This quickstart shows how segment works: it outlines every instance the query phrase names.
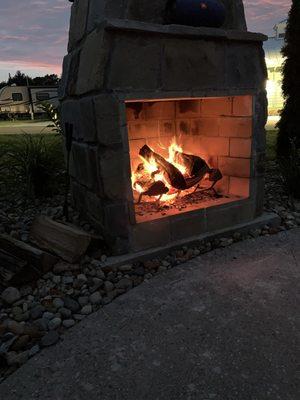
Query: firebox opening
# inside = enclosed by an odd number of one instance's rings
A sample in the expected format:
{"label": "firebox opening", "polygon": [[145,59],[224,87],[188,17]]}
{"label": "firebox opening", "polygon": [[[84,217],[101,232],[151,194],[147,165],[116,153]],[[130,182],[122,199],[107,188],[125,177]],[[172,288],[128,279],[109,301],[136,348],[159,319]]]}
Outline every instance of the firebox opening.
{"label": "firebox opening", "polygon": [[131,168],[131,176],[136,222],[139,223],[212,206],[220,205],[247,198],[250,192],[250,172],[253,102],[252,96],[193,98],[126,102],[126,108]]}

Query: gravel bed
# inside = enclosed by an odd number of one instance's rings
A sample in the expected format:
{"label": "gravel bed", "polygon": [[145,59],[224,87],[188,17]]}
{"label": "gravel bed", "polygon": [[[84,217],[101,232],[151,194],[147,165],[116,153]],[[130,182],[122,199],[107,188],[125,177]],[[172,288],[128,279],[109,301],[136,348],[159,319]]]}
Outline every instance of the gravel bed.
{"label": "gravel bed", "polygon": [[[0,382],[43,348],[53,345],[59,341],[64,332],[71,328],[92,313],[105,306],[116,298],[158,274],[165,273],[168,269],[216,248],[229,246],[235,242],[264,235],[275,234],[279,231],[290,229],[300,225],[300,202],[292,204],[284,188],[275,162],[268,162],[266,186],[265,210],[277,213],[281,218],[281,225],[277,229],[266,226],[261,229],[256,229],[244,234],[236,232],[233,236],[210,241],[203,241],[192,247],[185,246],[163,257],[117,267],[109,267],[104,264],[107,258],[104,254],[99,260],[85,256],[79,264],[70,264],[63,262],[56,264],[52,272],[47,273],[32,285],[26,285],[20,288],[5,288],[0,295]],[[25,205],[21,201],[13,206],[11,201],[0,199],[0,232],[5,232],[16,238],[27,242],[30,226],[35,216],[41,213],[57,219],[62,219],[62,195]],[[79,220],[79,216],[71,209],[70,212],[72,221],[88,231],[92,231],[89,224]]]}

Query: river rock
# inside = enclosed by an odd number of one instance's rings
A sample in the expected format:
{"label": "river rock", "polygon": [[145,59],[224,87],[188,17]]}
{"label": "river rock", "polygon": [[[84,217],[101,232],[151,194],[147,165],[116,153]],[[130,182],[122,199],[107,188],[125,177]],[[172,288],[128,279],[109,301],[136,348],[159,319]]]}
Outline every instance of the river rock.
{"label": "river rock", "polygon": [[18,289],[14,287],[7,287],[2,293],[1,298],[4,302],[8,304],[12,304],[21,298],[21,295]]}
{"label": "river rock", "polygon": [[47,347],[51,346],[55,344],[59,341],[59,335],[56,330],[51,330],[53,331],[49,331],[41,340],[41,343],[42,347]]}

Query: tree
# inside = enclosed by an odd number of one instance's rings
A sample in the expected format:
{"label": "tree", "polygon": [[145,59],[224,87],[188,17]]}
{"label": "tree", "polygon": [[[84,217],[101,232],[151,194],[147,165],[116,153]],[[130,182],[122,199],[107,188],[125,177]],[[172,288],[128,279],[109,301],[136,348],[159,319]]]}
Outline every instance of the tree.
{"label": "tree", "polygon": [[12,78],[10,75],[7,84],[8,82],[8,85],[16,84],[18,86],[26,86],[27,84],[27,79],[30,79],[25,74],[18,70]]}
{"label": "tree", "polygon": [[32,79],[32,85],[39,86],[57,86],[59,82],[59,77],[55,74],[48,74],[42,77],[36,77]]}
{"label": "tree", "polygon": [[277,143],[277,153],[278,157],[286,157],[290,155],[294,145],[298,150],[300,147],[300,50],[300,0],[292,0],[292,5],[289,13],[286,30],[285,40],[285,44],[282,50],[282,53],[285,58],[283,69],[283,80],[282,89],[285,100],[284,107],[281,113],[281,118],[278,124],[279,131]]}

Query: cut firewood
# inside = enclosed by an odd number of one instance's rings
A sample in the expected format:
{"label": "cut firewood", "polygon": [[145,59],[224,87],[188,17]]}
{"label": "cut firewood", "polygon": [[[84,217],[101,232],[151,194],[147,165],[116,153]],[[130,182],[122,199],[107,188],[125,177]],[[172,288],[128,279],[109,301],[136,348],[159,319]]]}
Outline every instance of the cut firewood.
{"label": "cut firewood", "polygon": [[6,252],[1,249],[0,252],[0,284],[4,286],[8,286],[11,282],[15,275],[19,273],[20,271],[24,271],[25,267],[28,265],[27,261],[24,261]]}
{"label": "cut firewood", "polygon": [[195,176],[202,177],[202,178],[210,171],[210,167],[208,165],[205,160],[198,156],[188,154],[176,151],[175,154],[175,158],[176,162],[181,164],[185,166],[187,170],[188,175],[191,177]]}
{"label": "cut firewood", "polygon": [[168,193],[169,190],[165,184],[161,181],[156,181],[144,192],[140,193],[140,194],[138,202],[139,204],[141,200],[143,195],[150,196],[158,196],[161,198],[162,195]]}
{"label": "cut firewood", "polygon": [[15,239],[8,235],[0,234],[0,249],[5,252],[20,259],[25,261],[42,273],[48,272],[57,263],[58,259],[57,257],[42,250],[34,247],[28,244],[21,241]]}
{"label": "cut firewood", "polygon": [[62,258],[64,260],[70,263],[76,263],[87,251],[93,240],[93,236],[76,227],[57,222],[45,216],[40,216],[35,219],[32,225],[29,238],[41,248],[51,252]]}
{"label": "cut firewood", "polygon": [[156,153],[148,146],[144,145],[140,150],[139,154],[148,161],[153,157],[160,168],[164,171],[166,179],[170,185],[176,189],[181,190],[186,190],[186,184],[185,179],[182,173],[173,165],[164,159],[160,154]]}

